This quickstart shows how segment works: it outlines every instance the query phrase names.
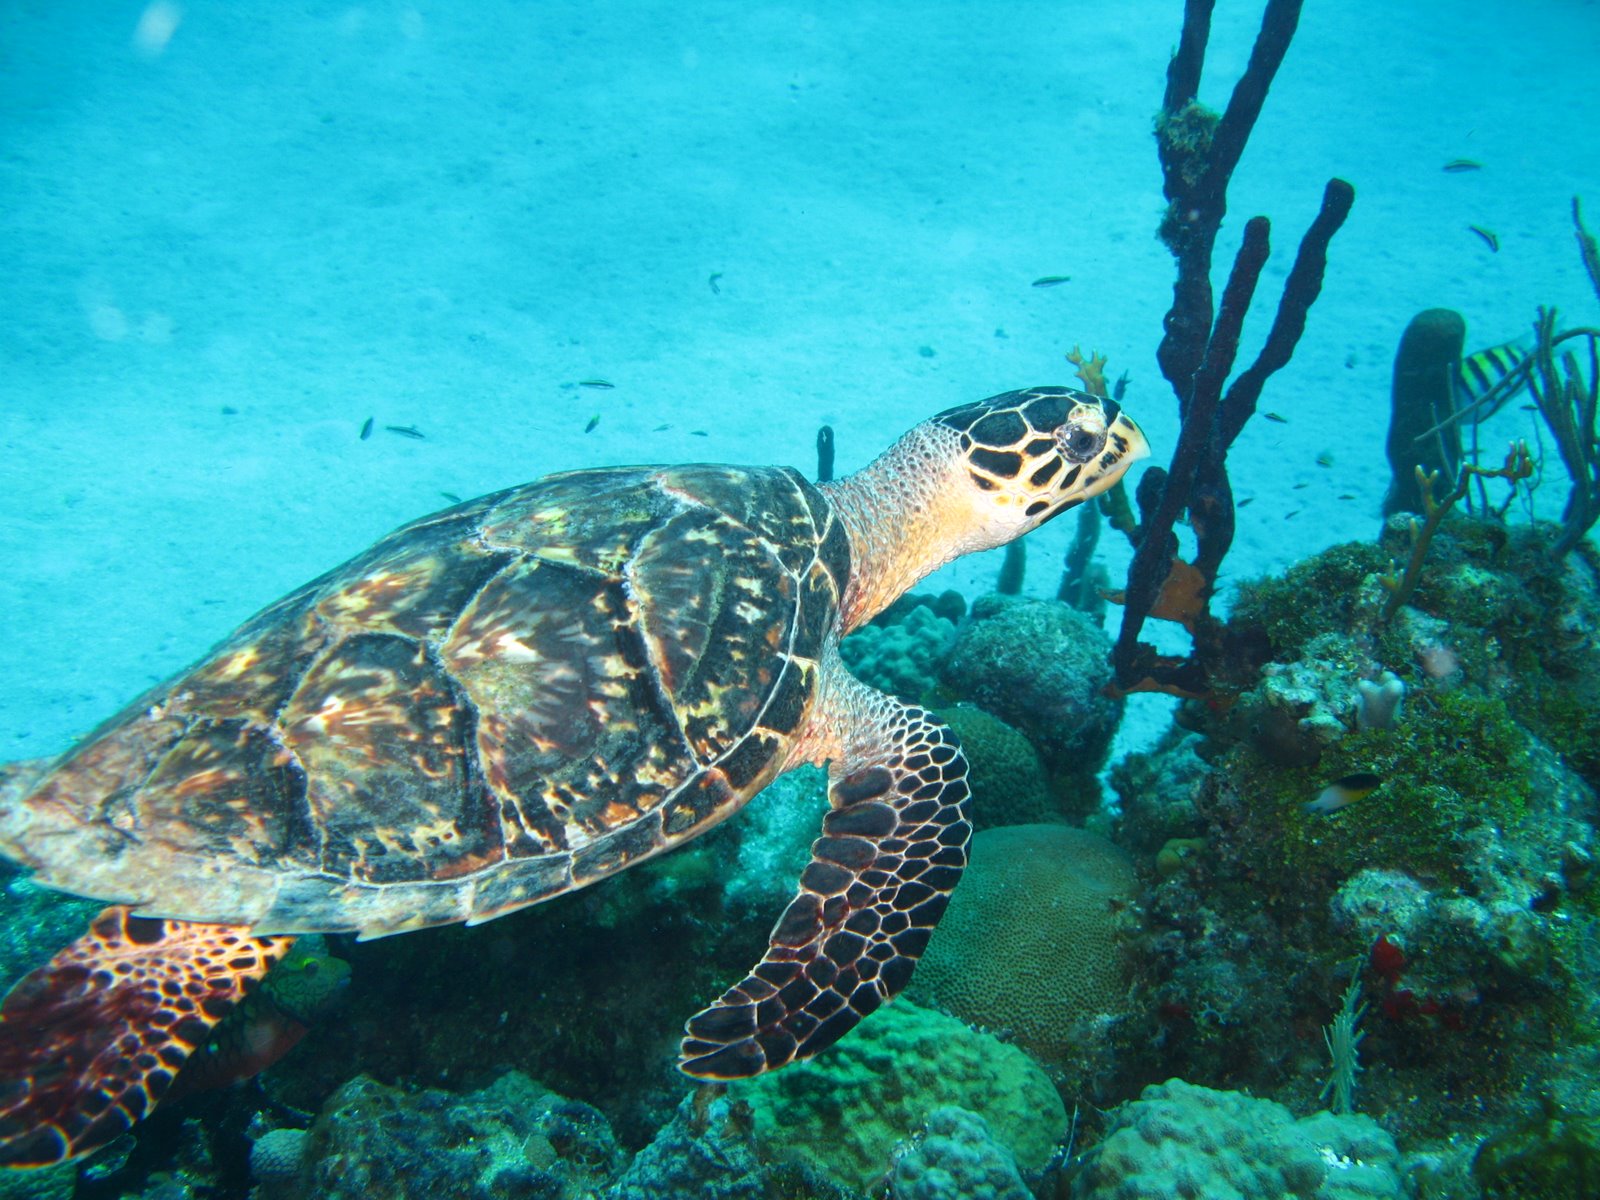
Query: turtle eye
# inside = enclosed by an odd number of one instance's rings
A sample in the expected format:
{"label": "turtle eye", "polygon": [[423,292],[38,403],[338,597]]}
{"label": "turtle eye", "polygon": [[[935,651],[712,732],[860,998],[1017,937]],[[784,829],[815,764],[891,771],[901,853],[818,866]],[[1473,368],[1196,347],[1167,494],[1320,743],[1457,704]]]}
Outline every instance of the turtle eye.
{"label": "turtle eye", "polygon": [[1081,426],[1065,431],[1064,436],[1058,438],[1062,451],[1069,460],[1076,463],[1085,463],[1097,455],[1104,447],[1106,439],[1104,432],[1096,432]]}

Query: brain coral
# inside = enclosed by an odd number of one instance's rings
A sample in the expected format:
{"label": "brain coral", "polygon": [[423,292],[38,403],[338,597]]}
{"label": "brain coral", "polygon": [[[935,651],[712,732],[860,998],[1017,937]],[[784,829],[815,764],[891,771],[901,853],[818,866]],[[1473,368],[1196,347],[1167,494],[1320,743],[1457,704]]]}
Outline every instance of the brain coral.
{"label": "brain coral", "polygon": [[1061,825],[1033,824],[983,830],[974,837],[970,863],[913,979],[912,989],[970,1023],[1006,1033],[1049,1065],[1062,1063],[1074,1046],[1073,1025],[1081,1019],[1121,1009],[1126,989],[1124,953],[1116,931],[1123,902],[1135,894],[1135,877],[1131,863],[1117,847],[1086,831]]}
{"label": "brain coral", "polygon": [[1062,1101],[1041,1069],[1022,1052],[951,1018],[902,999],[871,1014],[850,1036],[813,1059],[730,1087],[729,1097],[750,1104],[757,1142],[766,1159],[791,1159],[813,1166],[849,1187],[867,1190],[888,1173],[894,1148],[920,1131],[932,1111],[951,1104],[982,1116],[997,1143],[1009,1150],[1022,1170],[1037,1171],[1045,1165],[1068,1124]]}
{"label": "brain coral", "polygon": [[976,829],[1049,820],[1059,815],[1051,797],[1051,788],[1038,754],[1026,736],[1008,724],[971,704],[959,704],[935,711],[956,733],[968,758],[973,799],[967,815]]}

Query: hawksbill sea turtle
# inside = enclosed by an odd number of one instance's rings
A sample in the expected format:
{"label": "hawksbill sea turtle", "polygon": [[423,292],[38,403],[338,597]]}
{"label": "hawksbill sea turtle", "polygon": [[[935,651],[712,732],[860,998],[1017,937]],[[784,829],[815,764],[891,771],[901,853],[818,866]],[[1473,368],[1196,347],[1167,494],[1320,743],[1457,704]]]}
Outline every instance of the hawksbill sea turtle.
{"label": "hawksbill sea turtle", "polygon": [[952,408],[918,425],[855,476],[815,486],[795,470],[698,464],[563,472],[418,519],[254,616],[195,666],[149,691],[57,760],[12,765],[0,785],[0,850],[47,886],[111,903],[86,935],[19,983],[0,1008],[0,1164],[39,1165],[77,1156],[118,1136],[155,1107],[189,1057],[302,933],[353,932],[367,939],[452,922],[479,923],[594,882],[699,835],[733,813],[786,769],[828,762],[830,812],[761,962],[685,1025],[680,1069],[699,1080],[746,1078],[822,1051],[904,986],[967,861],[967,766],[954,734],[926,711],[860,684],[841,664],[838,642],[932,570],[965,553],[1000,546],[1112,486],[1148,446],[1115,401],[1066,388],[1039,386]]}

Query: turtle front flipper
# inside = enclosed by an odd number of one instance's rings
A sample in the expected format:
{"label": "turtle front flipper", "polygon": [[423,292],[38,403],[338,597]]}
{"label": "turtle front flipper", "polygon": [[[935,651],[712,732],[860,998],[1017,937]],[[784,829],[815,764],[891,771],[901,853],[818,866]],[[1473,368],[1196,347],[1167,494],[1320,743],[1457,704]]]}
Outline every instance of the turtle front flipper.
{"label": "turtle front flipper", "polygon": [[293,937],[252,938],[244,928],[135,917],[126,906],[111,906],[94,919],[89,932],[17,983],[0,1004],[0,1167],[42,1166],[75,1157],[112,1141],[154,1109],[191,1053],[206,1042],[212,1029],[290,947]]}
{"label": "turtle front flipper", "polygon": [[905,986],[966,864],[970,827],[965,815],[967,763],[953,732],[924,710],[904,704],[847,678],[848,711],[844,762],[834,766],[830,791],[832,806],[794,897],[772,931],[768,952],[750,975],[686,1023],[679,1068],[694,1078],[720,1080],[749,1077],[823,1051]]}

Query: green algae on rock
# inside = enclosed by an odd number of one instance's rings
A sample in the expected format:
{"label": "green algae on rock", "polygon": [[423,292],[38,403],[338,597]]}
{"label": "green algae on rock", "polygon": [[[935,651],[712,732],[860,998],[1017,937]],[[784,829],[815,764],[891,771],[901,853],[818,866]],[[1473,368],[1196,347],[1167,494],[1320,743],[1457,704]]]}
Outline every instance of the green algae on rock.
{"label": "green algae on rock", "polygon": [[1232,1091],[1219,1091],[1175,1079],[1145,1088],[1142,1097],[1121,1107],[1075,1195],[1084,1200],[1167,1200],[1172,1196],[1231,1197],[1241,1200],[1396,1200],[1407,1195],[1394,1138],[1367,1115],[1335,1116],[1324,1111],[1298,1121],[1284,1105]]}
{"label": "green algae on rock", "polygon": [[918,1132],[935,1109],[952,1104],[981,1115],[997,1140],[1011,1152],[1024,1172],[1040,1170],[1069,1126],[1064,1105],[1042,1070],[1022,1051],[951,1017],[902,999],[865,1019],[853,1036],[807,1062],[730,1087],[729,1097],[750,1104],[757,1142],[769,1159],[792,1158],[817,1167],[844,1185],[866,1191],[890,1170],[893,1148]]}

